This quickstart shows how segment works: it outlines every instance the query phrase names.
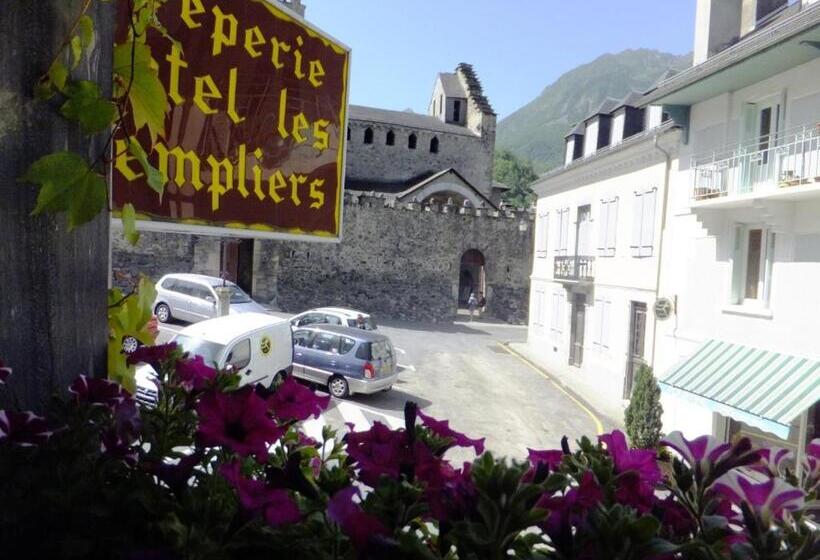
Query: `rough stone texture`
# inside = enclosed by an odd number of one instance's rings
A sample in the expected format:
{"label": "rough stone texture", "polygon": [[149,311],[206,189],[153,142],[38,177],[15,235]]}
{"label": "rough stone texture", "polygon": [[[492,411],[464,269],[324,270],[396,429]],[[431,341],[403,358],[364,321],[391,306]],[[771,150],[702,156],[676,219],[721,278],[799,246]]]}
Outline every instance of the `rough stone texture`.
{"label": "rough stone texture", "polygon": [[173,272],[188,272],[200,267],[194,267],[194,256],[195,248],[200,239],[198,236],[167,233],[142,233],[139,244],[134,248],[124,240],[121,235],[115,234],[112,238],[112,249],[114,257],[112,264],[113,284],[124,289],[135,286],[140,272],[155,281],[165,274]]}
{"label": "rough stone texture", "polygon": [[[343,240],[340,244],[267,241],[255,241],[253,291],[255,299],[285,311],[296,312],[316,306],[341,305],[365,310],[381,317],[421,321],[450,321],[455,317],[461,256],[468,250],[477,249],[484,255],[487,310],[496,318],[515,323],[526,323],[532,243],[532,215],[528,212],[483,212],[451,206],[436,207],[394,204],[380,197],[346,195],[344,212]],[[219,240],[215,238],[145,233],[138,248],[126,248],[117,243],[114,253],[114,270],[136,274],[135,266],[154,260],[146,273],[155,278],[166,272],[198,272],[214,274],[213,261],[218,263]]]}

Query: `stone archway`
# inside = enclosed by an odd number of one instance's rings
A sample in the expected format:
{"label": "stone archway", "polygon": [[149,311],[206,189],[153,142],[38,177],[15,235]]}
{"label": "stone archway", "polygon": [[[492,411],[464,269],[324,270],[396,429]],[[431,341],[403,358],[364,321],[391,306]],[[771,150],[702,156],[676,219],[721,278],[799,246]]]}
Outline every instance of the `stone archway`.
{"label": "stone archway", "polygon": [[482,252],[476,249],[470,249],[463,253],[460,260],[459,273],[459,286],[457,299],[458,307],[462,308],[466,306],[470,293],[475,293],[478,298],[482,294],[486,295],[485,258]]}

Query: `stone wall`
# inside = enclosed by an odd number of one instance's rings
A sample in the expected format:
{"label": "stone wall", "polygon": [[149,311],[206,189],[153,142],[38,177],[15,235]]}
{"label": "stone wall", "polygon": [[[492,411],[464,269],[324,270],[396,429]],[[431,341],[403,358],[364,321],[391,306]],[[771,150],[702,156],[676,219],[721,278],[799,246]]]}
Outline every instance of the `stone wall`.
{"label": "stone wall", "polygon": [[[450,206],[421,207],[417,204],[396,204],[381,197],[349,194],[345,196],[343,240],[340,244],[255,240],[253,298],[288,312],[297,312],[316,306],[342,305],[369,311],[378,317],[423,321],[450,321],[455,317],[461,256],[470,249],[477,249],[484,255],[487,308],[492,316],[513,323],[526,323],[532,248],[532,215],[525,211],[507,213]],[[140,268],[155,279],[169,271],[213,273],[218,269],[219,239],[185,235],[145,233],[136,250],[116,243],[114,251],[114,270],[133,274]]]}
{"label": "stone wall", "polygon": [[[479,190],[489,197],[492,180],[494,137],[490,139],[472,134],[466,127],[463,134],[441,132],[361,120],[350,120],[349,125],[351,136],[347,144],[346,177],[360,181],[371,180],[377,182],[403,182],[427,172],[437,172],[451,167],[455,169]],[[364,144],[364,132],[369,126],[374,132],[373,144]],[[430,153],[430,142],[435,136],[439,143],[439,153]],[[408,149],[408,139],[411,133],[417,136],[417,145],[415,149]],[[386,135],[391,129],[395,135],[395,143],[391,146],[386,144]]]}

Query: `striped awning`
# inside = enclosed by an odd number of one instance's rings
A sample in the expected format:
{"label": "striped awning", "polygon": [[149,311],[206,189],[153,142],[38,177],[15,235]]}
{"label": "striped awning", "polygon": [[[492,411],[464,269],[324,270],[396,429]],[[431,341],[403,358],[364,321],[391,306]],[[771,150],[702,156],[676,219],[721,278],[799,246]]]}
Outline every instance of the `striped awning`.
{"label": "striped awning", "polygon": [[692,356],[673,368],[659,380],[662,390],[688,399],[719,413],[787,439],[792,421],[820,399],[820,362],[809,359],[716,340],[708,340]]}

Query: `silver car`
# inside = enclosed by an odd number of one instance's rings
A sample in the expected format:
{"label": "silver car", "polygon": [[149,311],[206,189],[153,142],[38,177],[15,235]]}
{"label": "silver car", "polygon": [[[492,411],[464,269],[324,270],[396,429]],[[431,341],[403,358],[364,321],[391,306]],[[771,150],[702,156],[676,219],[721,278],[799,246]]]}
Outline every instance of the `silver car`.
{"label": "silver car", "polygon": [[158,320],[164,323],[172,319],[177,319],[188,322],[194,322],[217,317],[217,297],[214,288],[224,286],[231,289],[230,306],[230,314],[254,312],[259,313],[267,313],[267,309],[253,300],[240,288],[235,284],[216,277],[194,274],[169,274],[162,277],[156,286],[157,294],[154,304],[154,312]]}

